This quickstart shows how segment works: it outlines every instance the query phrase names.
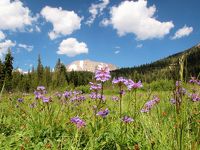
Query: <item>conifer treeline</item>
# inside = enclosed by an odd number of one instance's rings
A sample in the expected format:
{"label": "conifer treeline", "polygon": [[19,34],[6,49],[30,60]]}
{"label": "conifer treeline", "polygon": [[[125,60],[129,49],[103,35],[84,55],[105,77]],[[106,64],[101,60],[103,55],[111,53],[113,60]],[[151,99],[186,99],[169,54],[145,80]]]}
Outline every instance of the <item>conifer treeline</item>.
{"label": "conifer treeline", "polygon": [[[89,72],[76,72],[78,71],[67,72],[64,64],[58,59],[53,71],[48,66],[44,67],[41,60],[40,55],[38,58],[38,63],[37,68],[34,68],[26,74],[22,74],[17,70],[13,70],[13,58],[11,54],[10,50],[9,50],[3,62],[0,59],[0,90],[5,84],[5,91],[15,91],[32,92],[38,85],[42,85],[46,87],[50,90],[59,90],[59,88],[66,88],[67,86],[73,88],[82,85],[87,85],[93,78],[93,73]],[[200,47],[194,47],[190,49],[181,53],[179,53],[152,63],[130,68],[122,68],[111,72],[112,77],[119,77],[121,76],[133,79],[134,81],[143,80],[141,81],[149,83],[153,81],[161,80],[165,79],[170,80],[179,80],[180,60],[181,56],[185,55],[183,76],[186,82],[191,76],[200,77]]]}
{"label": "conifer treeline", "polygon": [[38,63],[37,68],[32,67],[32,70],[28,71],[28,73],[23,73],[18,70],[13,70],[13,58],[10,51],[8,51],[3,62],[0,59],[0,88],[1,90],[3,86],[5,83],[4,90],[8,92],[12,91],[33,92],[35,88],[39,85],[44,85],[47,89],[52,90],[60,89],[64,89],[68,86],[72,87],[70,88],[76,87],[82,85],[88,85],[89,81],[91,81],[93,74],[89,72],[83,72],[85,71],[77,72],[73,71],[71,72],[67,72],[66,69],[65,65],[58,59],[54,69],[52,70],[47,66],[43,67],[42,62],[40,55],[38,57]]}
{"label": "conifer treeline", "polygon": [[[196,77],[200,77],[200,48],[199,46],[195,46],[185,51],[168,57],[149,64],[145,64],[137,67],[126,68],[122,68],[114,71],[112,73],[113,76],[122,76],[130,78],[137,80],[141,80],[144,82],[150,82],[162,79],[173,80],[179,80],[180,78],[179,74],[181,64],[180,63],[180,62],[184,62],[184,68],[183,72],[184,80],[186,81],[192,76]],[[185,59],[181,61],[180,60],[184,54],[185,58]]]}

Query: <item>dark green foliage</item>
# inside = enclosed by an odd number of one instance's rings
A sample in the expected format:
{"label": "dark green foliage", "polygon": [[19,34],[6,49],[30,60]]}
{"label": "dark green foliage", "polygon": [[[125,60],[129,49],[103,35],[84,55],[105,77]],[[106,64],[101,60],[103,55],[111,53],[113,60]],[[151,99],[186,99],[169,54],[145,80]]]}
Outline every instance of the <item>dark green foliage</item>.
{"label": "dark green foliage", "polygon": [[3,71],[5,83],[5,90],[7,91],[11,91],[12,89],[12,79],[13,63],[13,59],[14,59],[11,53],[10,49],[9,49],[7,54],[6,54],[4,63],[3,67]]}
{"label": "dark green foliage", "polygon": [[72,72],[68,72],[68,83],[72,83],[75,87],[82,85],[88,85],[88,83],[92,80],[93,76],[93,73],[84,71],[70,71]]}
{"label": "dark green foliage", "polygon": [[54,69],[55,69],[53,75],[53,80],[52,78],[53,82],[53,86],[54,88],[59,87],[65,87],[67,82],[66,81],[67,74],[66,72],[66,68],[64,64],[62,63],[61,62],[59,58],[58,60]]}
{"label": "dark green foliage", "polygon": [[[14,70],[12,74],[13,78],[12,79],[12,87],[14,91],[29,92],[33,92],[36,88],[38,85],[42,85],[46,87],[47,89],[52,90],[66,90],[67,86],[69,91],[70,90],[77,86],[77,90],[81,90],[85,93],[88,93],[89,89],[89,87],[83,87],[86,85],[92,80],[93,74],[94,73],[88,72],[83,72],[85,71],[80,72],[76,72],[72,71],[73,72],[67,72],[66,69],[65,65],[58,58],[58,60],[55,67],[53,71],[48,66],[44,67],[41,60],[40,56],[39,54],[37,69],[35,70],[33,66],[32,70],[25,74],[24,73],[20,73],[18,70]],[[1,63],[0,65],[0,73],[1,71]]]}
{"label": "dark green foliage", "polygon": [[[88,87],[84,88],[90,81],[93,81],[93,73],[84,71],[75,71],[67,72],[65,66],[59,58],[57,62],[53,71],[48,66],[44,67],[42,63],[40,55],[38,57],[38,64],[36,69],[33,67],[31,71],[27,74],[23,74],[18,71],[12,71],[13,69],[12,65],[13,59],[12,54],[11,56],[10,50],[4,59],[6,60],[2,63],[0,60],[0,87],[1,89],[5,78],[6,82],[6,90],[9,91],[12,89],[16,91],[33,92],[38,85],[42,85],[49,89],[53,90],[58,89],[66,90],[67,86],[69,90],[75,88],[82,90],[86,93],[88,92]],[[121,76],[133,79],[135,81],[142,80],[142,82],[151,83],[150,85],[152,90],[162,89],[163,90],[170,88],[171,84],[172,83],[164,82],[168,80],[174,81],[173,80],[180,80],[179,73],[180,67],[179,63],[179,59],[184,55],[185,57],[183,75],[186,82],[191,76],[198,76],[200,72],[200,47],[194,47],[190,49],[181,53],[176,54],[149,64],[145,64],[137,67],[129,68],[122,68],[111,72],[112,77],[117,77]],[[108,82],[105,86],[110,87],[112,82]],[[159,81],[157,82],[151,82],[153,81]]]}
{"label": "dark green foliage", "polygon": [[184,62],[184,73],[183,71],[184,79],[186,80],[192,76],[198,76],[200,72],[200,47],[195,46],[185,51],[168,57],[149,64],[145,64],[137,67],[127,68],[123,68],[113,71],[112,74],[114,76],[123,76],[127,77],[132,78],[135,80],[141,80],[144,82],[148,82],[148,83],[155,80],[162,79],[178,80],[179,78],[179,71],[180,69],[179,60],[184,54],[186,58]]}
{"label": "dark green foliage", "polygon": [[38,56],[38,60],[37,73],[37,79],[38,83],[37,81],[38,85],[42,85],[43,83],[42,84],[43,74],[44,73],[43,70],[44,72],[43,65],[42,64],[40,55]]}
{"label": "dark green foliage", "polygon": [[2,88],[4,80],[4,70],[3,72],[4,65],[1,60],[0,58],[0,90]]}

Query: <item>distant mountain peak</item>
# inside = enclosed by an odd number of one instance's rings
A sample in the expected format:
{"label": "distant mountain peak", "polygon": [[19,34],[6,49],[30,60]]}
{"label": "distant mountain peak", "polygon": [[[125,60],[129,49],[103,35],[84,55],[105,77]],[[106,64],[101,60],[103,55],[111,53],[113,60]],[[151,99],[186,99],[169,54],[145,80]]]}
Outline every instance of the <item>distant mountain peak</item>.
{"label": "distant mountain peak", "polygon": [[107,63],[94,61],[87,59],[85,60],[80,60],[74,61],[68,65],[66,67],[67,71],[84,71],[95,72],[96,69],[98,65],[105,66],[107,65],[108,66],[110,70],[115,70],[118,68],[115,65]]}

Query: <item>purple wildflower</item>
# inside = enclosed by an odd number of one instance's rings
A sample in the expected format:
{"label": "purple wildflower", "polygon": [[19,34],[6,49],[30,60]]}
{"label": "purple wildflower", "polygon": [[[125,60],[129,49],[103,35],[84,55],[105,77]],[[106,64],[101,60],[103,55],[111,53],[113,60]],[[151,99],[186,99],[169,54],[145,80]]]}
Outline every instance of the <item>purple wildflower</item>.
{"label": "purple wildflower", "polygon": [[[101,100],[101,94],[93,92],[90,94],[90,98],[96,100],[97,99]],[[104,95],[102,95],[102,100],[105,101],[105,99],[106,99]]]}
{"label": "purple wildflower", "polygon": [[176,100],[173,98],[171,98],[170,101],[172,104],[176,104]]}
{"label": "purple wildflower", "polygon": [[200,101],[200,98],[198,94],[192,93],[194,94],[190,94],[191,100],[194,102]]}
{"label": "purple wildflower", "polygon": [[21,103],[25,100],[22,98],[18,98],[18,102]]}
{"label": "purple wildflower", "polygon": [[197,83],[197,81],[196,77],[191,77],[191,80],[190,78],[189,83]]}
{"label": "purple wildflower", "polygon": [[135,121],[133,119],[127,116],[124,116],[122,119],[123,122],[125,123],[129,123]]}
{"label": "purple wildflower", "polygon": [[86,100],[85,96],[81,95],[77,97],[78,102],[79,101],[83,101]]}
{"label": "purple wildflower", "polygon": [[102,110],[100,111],[95,115],[102,116],[100,117],[105,118],[109,113],[109,111],[107,107],[105,110]]}
{"label": "purple wildflower", "polygon": [[120,95],[124,95],[126,93],[125,90],[121,90],[119,93]]}
{"label": "purple wildflower", "polygon": [[34,91],[35,99],[41,99],[43,96],[40,92],[36,91]]}
{"label": "purple wildflower", "polygon": [[114,84],[124,84],[128,81],[126,79],[122,77],[117,77],[119,78],[114,78],[112,82]]}
{"label": "purple wildflower", "polygon": [[182,86],[181,85],[181,81],[176,81],[176,87]]}
{"label": "purple wildflower", "polygon": [[195,84],[200,85],[200,80],[196,79],[196,77],[191,77],[191,80],[190,78],[189,83],[191,83]]}
{"label": "purple wildflower", "polygon": [[133,81],[130,79],[125,82],[127,83],[125,83],[128,89],[128,90],[135,89],[142,88],[143,86],[141,82],[142,81],[138,81],[137,83]]}
{"label": "purple wildflower", "polygon": [[157,104],[160,100],[156,95],[155,97],[154,95],[153,100],[151,100],[145,103],[144,107],[142,108],[141,112],[146,113],[144,112],[149,112],[152,108],[153,106]]}
{"label": "purple wildflower", "polygon": [[85,127],[86,123],[81,119],[77,116],[78,117],[71,118],[70,121],[75,124],[76,124],[77,128],[79,128],[79,129],[83,127]]}
{"label": "purple wildflower", "polygon": [[90,86],[90,90],[92,90],[96,91],[101,90],[102,86],[101,84],[100,84],[89,82]]}
{"label": "purple wildflower", "polygon": [[39,91],[44,91],[45,89],[45,87],[43,86],[38,86],[37,89]]}
{"label": "purple wildflower", "polygon": [[70,100],[72,102],[78,101],[78,102],[86,100],[85,96],[83,95],[75,95],[77,96],[73,96]]}
{"label": "purple wildflower", "polygon": [[108,67],[108,66],[103,67],[102,65],[98,65],[97,69],[95,73],[95,77],[97,81],[105,82],[106,81],[110,79],[111,78],[110,71]]}
{"label": "purple wildflower", "polygon": [[50,102],[51,98],[49,97],[50,98],[44,97],[42,97],[43,102],[46,103]]}
{"label": "purple wildflower", "polygon": [[72,96],[72,92],[70,91],[65,91],[63,95],[66,99]]}

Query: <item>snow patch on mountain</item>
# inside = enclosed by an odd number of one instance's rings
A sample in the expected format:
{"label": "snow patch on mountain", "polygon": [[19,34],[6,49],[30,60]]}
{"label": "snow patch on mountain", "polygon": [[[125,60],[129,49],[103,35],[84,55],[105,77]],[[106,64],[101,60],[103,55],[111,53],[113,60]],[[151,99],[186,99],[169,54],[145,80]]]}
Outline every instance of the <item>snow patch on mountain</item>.
{"label": "snow patch on mountain", "polygon": [[102,66],[103,67],[107,65],[110,69],[111,70],[115,70],[118,68],[115,65],[106,63],[93,61],[89,60],[77,60],[79,61],[75,61],[66,66],[67,71],[84,71],[95,72],[96,69],[98,65]]}

